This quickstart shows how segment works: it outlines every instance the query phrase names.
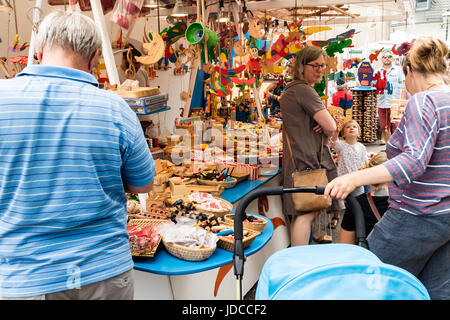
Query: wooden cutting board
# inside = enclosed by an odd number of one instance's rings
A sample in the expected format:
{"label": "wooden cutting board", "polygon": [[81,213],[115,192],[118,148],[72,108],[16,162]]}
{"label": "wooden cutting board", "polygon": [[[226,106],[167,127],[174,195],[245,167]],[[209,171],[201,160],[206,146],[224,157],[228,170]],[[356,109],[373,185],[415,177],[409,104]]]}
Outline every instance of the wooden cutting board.
{"label": "wooden cutting board", "polygon": [[124,90],[120,90],[114,91],[123,98],[139,98],[157,95],[158,94],[160,94],[160,91],[158,87],[140,87],[138,88],[133,88],[133,90],[128,91]]}

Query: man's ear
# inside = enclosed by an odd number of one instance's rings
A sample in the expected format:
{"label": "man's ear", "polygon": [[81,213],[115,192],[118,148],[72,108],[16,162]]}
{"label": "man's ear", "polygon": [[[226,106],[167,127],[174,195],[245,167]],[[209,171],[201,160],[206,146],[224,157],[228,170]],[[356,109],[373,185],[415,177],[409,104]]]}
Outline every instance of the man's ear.
{"label": "man's ear", "polygon": [[43,50],[39,47],[41,46],[36,46],[35,56],[38,61],[41,62],[42,62],[43,54]]}
{"label": "man's ear", "polygon": [[91,72],[95,65],[100,54],[101,49],[100,48],[96,50],[96,51],[90,60],[88,64],[88,68],[89,72]]}

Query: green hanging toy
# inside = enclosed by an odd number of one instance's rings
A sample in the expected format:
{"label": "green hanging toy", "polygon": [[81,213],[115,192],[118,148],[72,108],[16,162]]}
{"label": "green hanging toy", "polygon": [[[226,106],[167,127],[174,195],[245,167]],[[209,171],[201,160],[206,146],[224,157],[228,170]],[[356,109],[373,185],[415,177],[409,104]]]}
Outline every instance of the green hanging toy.
{"label": "green hanging toy", "polygon": [[314,86],[314,88],[321,98],[325,96],[326,81],[325,76],[323,76],[320,82],[316,83]]}
{"label": "green hanging toy", "polygon": [[338,53],[343,53],[343,50],[344,48],[352,46],[352,39],[346,39],[341,41],[335,42],[333,42],[326,46],[325,50],[328,56],[330,57],[334,57],[335,53],[340,52]]}

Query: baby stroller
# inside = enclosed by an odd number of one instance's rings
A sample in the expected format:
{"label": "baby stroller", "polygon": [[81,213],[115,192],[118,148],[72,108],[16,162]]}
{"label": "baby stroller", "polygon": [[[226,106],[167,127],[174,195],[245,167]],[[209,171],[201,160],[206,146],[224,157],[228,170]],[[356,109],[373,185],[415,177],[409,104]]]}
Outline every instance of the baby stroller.
{"label": "baby stroller", "polygon": [[[295,247],[291,247],[278,251],[269,258],[264,265],[259,278],[255,298],[257,300],[287,300],[302,299],[313,300],[317,299],[326,300],[430,300],[429,294],[426,289],[418,279],[407,271],[392,265],[385,264],[369,251],[365,233],[364,218],[361,207],[355,198],[349,194],[346,200],[347,207],[354,213],[355,219],[357,245],[339,244],[325,244]],[[238,281],[238,299],[242,299],[242,281],[245,258],[242,244],[243,234],[242,221],[246,218],[245,209],[252,200],[265,195],[281,195],[285,193],[305,192],[319,194],[323,194],[325,187],[284,188],[280,186],[260,188],[249,193],[240,201],[236,209],[234,223],[235,242],[233,259],[234,271]]]}

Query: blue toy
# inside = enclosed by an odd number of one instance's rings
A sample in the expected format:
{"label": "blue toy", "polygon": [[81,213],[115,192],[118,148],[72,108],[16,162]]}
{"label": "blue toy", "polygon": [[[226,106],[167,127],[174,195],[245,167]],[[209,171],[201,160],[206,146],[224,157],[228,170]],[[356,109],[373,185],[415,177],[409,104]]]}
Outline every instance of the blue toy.
{"label": "blue toy", "polygon": [[353,99],[348,100],[343,98],[341,98],[339,102],[339,107],[343,109],[344,113],[344,117],[346,116],[346,112],[347,110],[352,108]]}

